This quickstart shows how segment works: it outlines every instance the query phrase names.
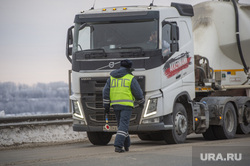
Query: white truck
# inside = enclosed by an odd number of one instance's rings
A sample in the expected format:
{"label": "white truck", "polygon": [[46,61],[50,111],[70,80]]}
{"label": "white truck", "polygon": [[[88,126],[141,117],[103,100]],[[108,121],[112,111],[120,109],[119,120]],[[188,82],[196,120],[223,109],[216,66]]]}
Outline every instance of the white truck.
{"label": "white truck", "polygon": [[[129,134],[137,134],[141,140],[163,140],[167,143],[173,144],[185,142],[187,135],[193,133],[202,134],[206,140],[221,139],[233,139],[236,133],[246,134],[250,133],[250,83],[249,78],[250,52],[250,6],[240,4],[233,1],[218,1],[206,2],[193,6],[185,4],[171,3],[170,7],[153,5],[145,6],[134,6],[94,9],[75,15],[74,25],[68,29],[66,48],[66,56],[72,64],[72,71],[70,80],[72,85],[72,93],[69,97],[72,103],[73,131],[86,131],[90,142],[95,145],[105,145],[109,143],[112,136],[117,131],[115,115],[112,109],[108,117],[110,129],[105,128],[105,119],[102,98],[102,91],[111,71],[120,67],[119,62],[124,59],[129,59],[133,62],[134,74],[144,92],[146,102],[143,109],[136,102],[132,114],[129,129]],[[153,34],[156,40],[152,41]]]}

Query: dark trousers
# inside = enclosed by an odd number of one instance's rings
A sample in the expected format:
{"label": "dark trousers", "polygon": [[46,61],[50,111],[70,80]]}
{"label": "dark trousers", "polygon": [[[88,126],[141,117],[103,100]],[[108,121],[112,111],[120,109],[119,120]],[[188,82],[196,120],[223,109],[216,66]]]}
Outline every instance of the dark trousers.
{"label": "dark trousers", "polygon": [[114,145],[116,147],[121,147],[119,148],[125,147],[129,147],[130,145],[130,138],[128,132],[129,125],[130,119],[132,112],[132,107],[128,107],[120,108],[119,110],[114,107],[114,111],[116,116],[118,127],[118,131],[117,131],[115,140]]}

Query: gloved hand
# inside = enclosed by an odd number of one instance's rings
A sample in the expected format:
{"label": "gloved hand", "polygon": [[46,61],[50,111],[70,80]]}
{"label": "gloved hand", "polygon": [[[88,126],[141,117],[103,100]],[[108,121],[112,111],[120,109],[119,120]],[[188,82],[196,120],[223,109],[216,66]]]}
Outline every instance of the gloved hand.
{"label": "gloved hand", "polygon": [[139,107],[142,107],[143,109],[145,101],[146,100],[142,99],[138,101],[139,105]]}
{"label": "gloved hand", "polygon": [[105,108],[105,112],[104,110],[105,114],[109,114],[110,112],[110,108]]}
{"label": "gloved hand", "polygon": [[140,107],[144,108],[142,107],[144,107],[144,103],[140,103],[139,106]]}

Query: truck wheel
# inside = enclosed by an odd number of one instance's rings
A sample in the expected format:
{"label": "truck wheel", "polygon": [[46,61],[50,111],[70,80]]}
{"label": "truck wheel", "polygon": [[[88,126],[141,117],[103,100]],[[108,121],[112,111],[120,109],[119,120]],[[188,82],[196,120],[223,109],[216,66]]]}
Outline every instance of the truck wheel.
{"label": "truck wheel", "polygon": [[238,124],[238,126],[237,133],[242,134],[246,134],[250,133],[250,102],[249,102],[247,103],[246,104],[246,108],[244,109],[243,116],[243,123]]}
{"label": "truck wheel", "polygon": [[229,139],[234,138],[235,134],[236,134],[237,124],[236,114],[235,109],[232,103],[231,104],[230,102],[225,105],[222,118],[222,126],[213,126],[215,137],[217,137],[219,139]]}
{"label": "truck wheel", "polygon": [[202,133],[203,136],[205,140],[216,140],[217,139],[215,135],[214,136],[213,126],[209,126],[209,128],[205,131],[207,132]]}
{"label": "truck wheel", "polygon": [[186,140],[187,132],[187,115],[185,107],[180,103],[175,103],[173,110],[173,128],[172,130],[168,130],[163,132],[163,136],[166,143],[171,144],[175,144],[182,143]]}
{"label": "truck wheel", "polygon": [[90,142],[94,145],[107,145],[110,141],[112,137],[112,133],[104,132],[87,132],[87,135]]}

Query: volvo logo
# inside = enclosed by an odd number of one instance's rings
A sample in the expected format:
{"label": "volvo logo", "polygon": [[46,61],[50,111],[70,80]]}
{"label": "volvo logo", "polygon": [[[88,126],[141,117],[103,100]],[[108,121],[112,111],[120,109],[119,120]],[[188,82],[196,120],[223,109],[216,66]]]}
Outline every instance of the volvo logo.
{"label": "volvo logo", "polygon": [[114,68],[115,63],[114,62],[110,62],[108,66],[110,67],[108,68]]}

